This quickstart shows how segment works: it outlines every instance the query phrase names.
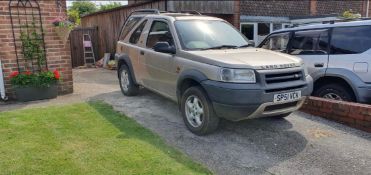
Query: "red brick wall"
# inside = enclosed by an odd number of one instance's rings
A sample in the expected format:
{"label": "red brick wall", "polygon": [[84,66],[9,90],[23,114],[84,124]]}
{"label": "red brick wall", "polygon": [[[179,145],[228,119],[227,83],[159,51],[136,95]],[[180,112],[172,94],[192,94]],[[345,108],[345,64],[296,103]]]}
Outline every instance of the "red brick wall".
{"label": "red brick wall", "polygon": [[[59,93],[62,94],[70,93],[73,91],[72,76],[71,58],[70,53],[69,43],[63,44],[62,42],[56,33],[52,21],[54,19],[59,16],[59,9],[57,8],[56,1],[46,0],[39,1],[42,17],[43,26],[45,35],[44,37],[46,50],[46,57],[48,65],[48,70],[54,70],[56,69],[60,71],[62,75],[62,80],[59,87]],[[3,64],[4,77],[6,85],[6,89],[7,95],[12,97],[12,92],[10,83],[9,78],[9,74],[13,71],[17,71],[17,65],[12,32],[11,23],[9,13],[8,1],[0,1],[0,42],[1,46],[0,53],[0,58]],[[66,15],[66,12],[62,10],[61,15]],[[65,0],[62,0],[62,4],[66,6]],[[66,8],[62,8],[65,10]]]}
{"label": "red brick wall", "polygon": [[371,105],[369,105],[354,103],[345,102],[329,100],[315,97],[309,97],[301,109],[304,112],[331,120],[356,128],[369,132],[371,132]]}

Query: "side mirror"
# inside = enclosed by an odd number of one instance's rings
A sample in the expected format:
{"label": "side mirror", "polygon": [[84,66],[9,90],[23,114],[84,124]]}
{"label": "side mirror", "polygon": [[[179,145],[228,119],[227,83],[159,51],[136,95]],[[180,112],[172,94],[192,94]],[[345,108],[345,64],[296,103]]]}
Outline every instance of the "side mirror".
{"label": "side mirror", "polygon": [[255,42],[253,40],[249,40],[248,43],[249,46],[255,47]]}
{"label": "side mirror", "polygon": [[157,52],[167,53],[174,54],[176,53],[176,49],[172,46],[170,46],[168,42],[157,42],[153,47],[153,49]]}

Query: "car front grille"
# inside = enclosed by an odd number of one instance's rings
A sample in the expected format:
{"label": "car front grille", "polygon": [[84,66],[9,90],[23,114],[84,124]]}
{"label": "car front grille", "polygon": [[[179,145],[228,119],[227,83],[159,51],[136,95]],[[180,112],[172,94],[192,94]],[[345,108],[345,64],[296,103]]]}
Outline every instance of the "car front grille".
{"label": "car front grille", "polygon": [[266,84],[281,83],[286,82],[295,81],[303,79],[303,73],[300,71],[296,71],[294,72],[277,73],[267,74],[266,73],[265,78]]}

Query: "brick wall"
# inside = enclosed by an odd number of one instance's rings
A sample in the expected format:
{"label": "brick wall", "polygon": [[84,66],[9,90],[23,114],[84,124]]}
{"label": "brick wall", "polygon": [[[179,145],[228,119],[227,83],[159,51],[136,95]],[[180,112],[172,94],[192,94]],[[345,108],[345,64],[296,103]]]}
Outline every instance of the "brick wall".
{"label": "brick wall", "polygon": [[345,11],[351,9],[355,12],[362,14],[364,16],[365,16],[364,12],[363,14],[365,1],[359,0],[358,1],[352,0],[335,1],[331,0],[317,0],[317,13],[318,15],[337,14],[341,14]]}
{"label": "brick wall", "polygon": [[239,3],[241,3],[241,15],[256,16],[306,16],[310,15],[310,0],[293,0],[295,1],[279,0],[260,1],[252,0],[243,0]]}
{"label": "brick wall", "polygon": [[363,130],[367,132],[371,132],[371,105],[369,105],[354,103],[345,102],[329,100],[315,97],[309,97],[301,109],[304,112],[338,122],[355,128]]}
{"label": "brick wall", "polygon": [[347,10],[351,9],[356,12],[360,13],[365,17],[365,5],[366,0],[345,0],[341,1],[337,0],[295,0],[291,1],[277,0],[262,1],[250,0],[241,0],[241,15],[256,16],[300,16],[319,15],[323,15],[340,14]]}
{"label": "brick wall", "polygon": [[[62,75],[62,80],[59,87],[59,93],[62,94],[70,93],[73,91],[72,76],[71,58],[70,53],[69,43],[63,44],[59,37],[55,32],[55,28],[52,23],[52,20],[59,16],[59,9],[57,8],[56,1],[44,0],[39,1],[42,16],[42,20],[45,36],[44,36],[46,52],[46,57],[48,65],[48,70],[54,70],[56,69],[60,71]],[[9,74],[13,71],[17,71],[17,61],[14,47],[12,30],[10,18],[9,13],[8,1],[0,1],[0,42],[1,46],[0,53],[0,58],[3,64],[4,75],[6,91],[8,96],[12,97],[13,95],[9,79]],[[62,0],[62,4],[64,5],[64,10],[66,5],[65,0]],[[66,15],[65,11],[62,10],[61,16]]]}

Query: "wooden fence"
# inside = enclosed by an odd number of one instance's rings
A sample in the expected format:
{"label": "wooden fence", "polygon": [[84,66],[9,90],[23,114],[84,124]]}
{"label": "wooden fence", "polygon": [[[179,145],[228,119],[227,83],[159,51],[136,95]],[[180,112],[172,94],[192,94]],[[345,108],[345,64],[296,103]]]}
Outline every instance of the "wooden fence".
{"label": "wooden fence", "polygon": [[84,54],[83,39],[83,35],[85,34],[89,34],[91,38],[96,61],[100,59],[100,57],[98,57],[98,50],[99,46],[98,37],[98,31],[96,27],[88,27],[84,28],[75,28],[70,34],[70,42],[71,52],[72,66],[73,68],[81,66],[84,66]]}
{"label": "wooden fence", "polygon": [[102,58],[104,55],[104,53],[109,53],[114,54],[115,52],[117,39],[120,32],[121,27],[131,12],[140,9],[153,9],[166,10],[166,0],[157,0],[159,1],[154,1],[136,4],[125,6],[119,7],[111,10],[99,12],[84,16],[81,21],[82,27],[95,27],[99,30],[97,31],[98,41],[97,57]]}

